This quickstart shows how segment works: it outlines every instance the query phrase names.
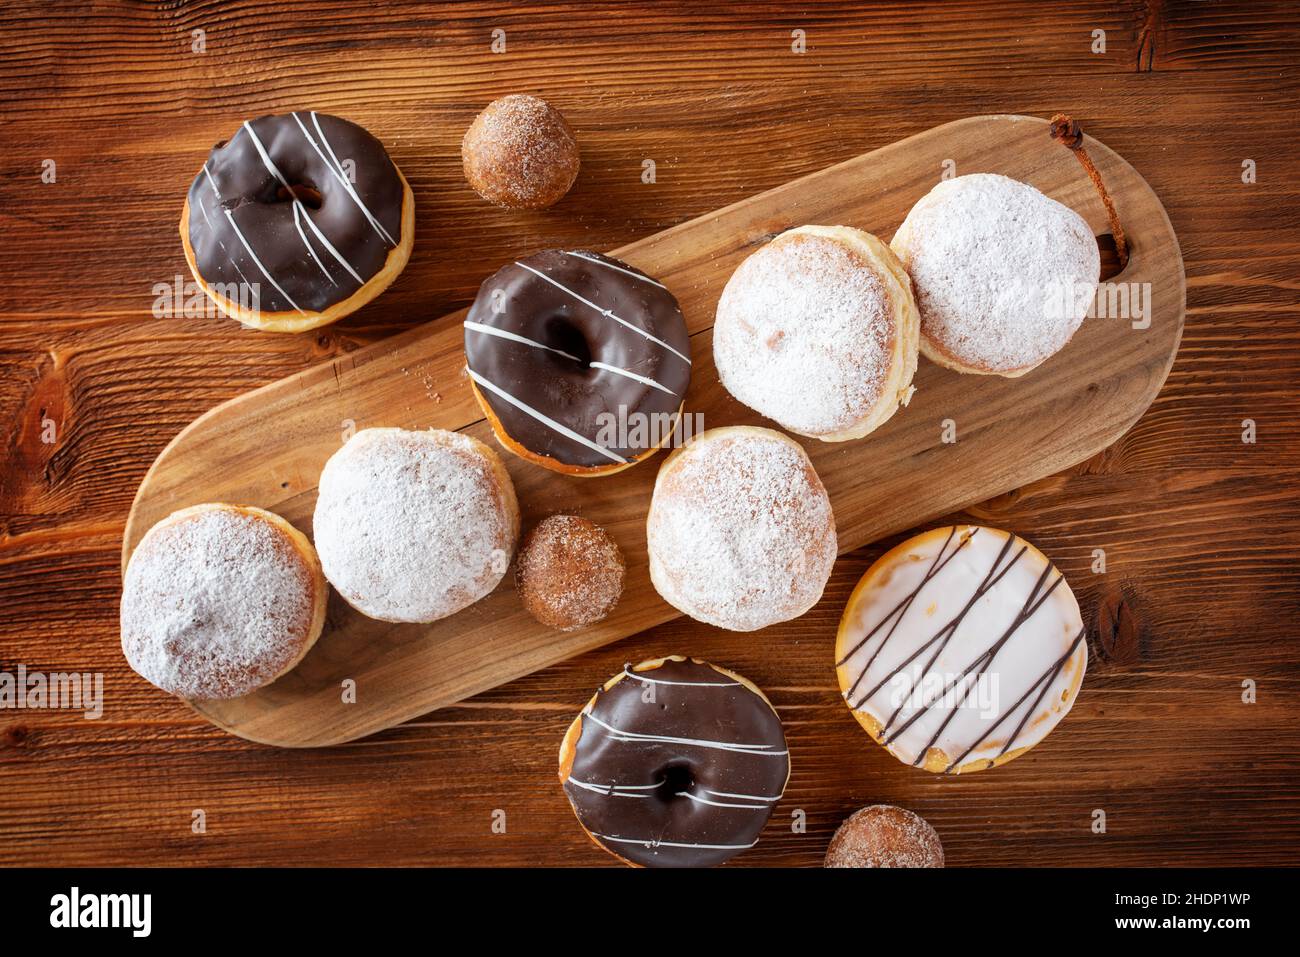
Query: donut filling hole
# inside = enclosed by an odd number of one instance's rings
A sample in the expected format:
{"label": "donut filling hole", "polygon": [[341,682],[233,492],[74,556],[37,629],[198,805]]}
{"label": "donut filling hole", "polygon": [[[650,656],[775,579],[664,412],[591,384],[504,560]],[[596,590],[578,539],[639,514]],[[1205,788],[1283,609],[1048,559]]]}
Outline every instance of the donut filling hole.
{"label": "donut filling hole", "polygon": [[567,354],[567,356],[552,352],[546,354],[565,369],[571,371],[576,367],[584,371],[588,369],[592,358],[592,353],[585,336],[580,329],[575,326],[567,316],[555,316],[546,320],[543,329],[543,343],[550,348]]}
{"label": "donut filling hole", "polygon": [[658,799],[666,803],[670,802],[680,794],[691,791],[695,784],[692,772],[689,767],[682,765],[670,765],[663,770],[661,783],[654,793]]}
{"label": "donut filling hole", "polygon": [[294,183],[287,189],[282,185],[277,188],[276,198],[277,202],[289,202],[296,199],[309,209],[316,210],[320,209],[322,204],[322,195],[314,186],[304,183]]}

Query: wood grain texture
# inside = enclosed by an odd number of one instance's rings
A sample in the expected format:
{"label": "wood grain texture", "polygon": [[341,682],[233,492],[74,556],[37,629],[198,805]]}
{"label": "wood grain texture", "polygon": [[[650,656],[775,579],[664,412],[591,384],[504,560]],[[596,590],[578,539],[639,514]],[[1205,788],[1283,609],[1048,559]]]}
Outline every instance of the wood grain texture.
{"label": "wood grain texture", "polygon": [[[1286,3],[946,3],[782,8],[758,3],[606,9],[558,2],[505,13],[489,4],[315,4],[308,17],[269,3],[30,3],[0,8],[0,437],[0,669],[93,670],[105,674],[105,717],[91,722],[66,713],[0,711],[0,862],[17,863],[607,864],[575,822],[554,777],[555,748],[575,711],[622,662],[677,650],[712,658],[745,674],[771,695],[789,731],[794,777],[763,841],[736,865],[816,865],[838,820],[868,801],[901,803],[928,817],[943,836],[950,864],[1293,864],[1300,842],[1300,685],[1293,632],[1300,615],[1300,466],[1296,279],[1300,258],[1300,133],[1283,118],[1300,91],[1300,13]],[[1016,529],[1054,558],[1074,585],[1091,628],[1089,676],[1072,715],[1033,753],[991,773],[948,781],[909,771],[869,741],[840,702],[826,661],[841,606],[868,563],[902,536],[893,536],[841,558],[823,601],[805,618],[752,637],[676,620],[377,735],[327,751],[285,751],[249,744],[218,730],[136,678],[122,663],[115,630],[124,517],[148,465],[184,425],[219,402],[465,306],[482,278],[519,249],[572,244],[611,249],[946,121],[991,111],[1046,115],[1066,109],[1143,174],[1169,211],[1187,263],[1188,320],[1177,360],[1159,397],[1129,433],[1085,463],[968,509],[961,517]],[[415,256],[397,284],[368,309],[315,337],[264,337],[220,320],[153,319],[151,287],[184,270],[173,225],[197,159],[243,117],[307,106],[343,113],[383,138],[420,198]],[[576,190],[549,214],[512,214],[485,207],[459,177],[458,140],[475,113],[494,96],[522,90],[552,98],[575,125],[585,156]],[[808,53],[790,53],[790,30],[807,30]],[[490,54],[490,31],[507,30],[507,53]],[[1107,834],[1089,831],[1093,809],[1107,811]],[[41,160],[57,161],[58,182],[41,183]],[[639,181],[644,158],[657,160],[657,183]],[[1257,682],[1258,704],[1240,703],[1244,679]],[[206,53],[190,53],[192,29],[206,30]],[[191,832],[193,809],[207,811],[207,834]],[[492,810],[507,811],[507,833],[491,832]],[[1092,30],[1106,30],[1106,53],[1091,53]],[[1241,182],[1242,160],[1256,161],[1258,182]],[[1091,573],[1096,548],[1107,554],[1106,574]],[[807,812],[806,831],[790,830],[793,810]],[[1255,444],[1241,442],[1245,418],[1258,428]],[[41,442],[43,421],[55,423],[56,442]]]}
{"label": "wood grain texture", "polygon": [[[841,553],[1076,464],[1110,445],[1148,408],[1172,364],[1184,323],[1184,273],[1176,237],[1156,196],[1128,164],[1091,138],[1086,146],[1125,217],[1133,258],[1114,281],[1149,288],[1151,313],[1137,323],[1120,316],[1091,319],[1051,363],[1024,378],[965,377],[923,362],[911,403],[863,442],[802,441],[832,499]],[[428,625],[394,625],[365,617],[334,596],[325,633],[300,665],[273,685],[231,702],[202,702],[196,708],[221,728],[262,743],[300,748],[336,744],[376,732],[675,617],[649,580],[644,528],[659,459],[598,481],[560,477],[503,453],[519,496],[525,527],[557,511],[579,513],[612,531],[628,562],[625,596],[611,616],[595,627],[557,634],[525,613],[509,579],[470,610]],[[492,434],[466,382],[460,312],[238,398],[203,415],[167,446],[141,483],[124,532],[123,567],[146,530],[177,509],[215,500],[267,507],[310,534],[317,478],[325,462],[356,429],[371,427],[437,428],[464,431],[492,444]],[[738,264],[773,235],[806,222],[851,225],[891,236],[908,211],[937,181],[948,161],[964,172],[998,172],[1031,184],[1088,216],[1095,234],[1110,229],[1101,201],[1073,154],[1051,140],[1045,119],[1000,115],[953,121],[613,251],[676,293],[692,340],[692,384],[684,403],[696,429],[741,424],[773,426],[723,391],[712,361],[711,330],[718,297]],[[340,690],[347,679],[355,683],[356,701],[343,701]],[[942,432],[949,421],[958,440],[945,443]]]}

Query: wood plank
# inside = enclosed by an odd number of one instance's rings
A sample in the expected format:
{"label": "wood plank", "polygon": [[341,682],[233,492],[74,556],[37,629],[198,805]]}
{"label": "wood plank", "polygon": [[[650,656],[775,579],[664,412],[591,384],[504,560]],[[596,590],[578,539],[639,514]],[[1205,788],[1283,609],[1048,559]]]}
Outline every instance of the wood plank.
{"label": "wood plank", "polygon": [[[1160,4],[1149,71],[1138,72],[1139,33],[1153,5],[1144,2],[829,4],[808,10],[810,55],[789,54],[790,11],[763,4],[667,5],[628,21],[568,2],[534,4],[510,16],[511,52],[491,59],[482,52],[500,5],[314,2],[308,20],[270,3],[66,4],[16,0],[0,10],[0,442],[0,665],[103,672],[106,716],[96,723],[56,712],[0,711],[0,862],[7,864],[335,864],[598,865],[611,862],[579,830],[553,776],[557,740],[596,684],[629,661],[669,652],[697,653],[735,667],[769,691],[791,731],[796,776],[764,840],[734,864],[815,866],[846,811],[878,799],[915,808],[939,827],[951,865],[1293,865],[1300,842],[1300,678],[1292,634],[1300,613],[1300,462],[1296,275],[1300,265],[1300,132],[1283,118],[1300,92],[1300,6],[1278,2],[1173,0]],[[325,751],[284,751],[234,738],[133,676],[116,638],[122,526],[137,485],[160,450],[188,421],[220,402],[465,306],[481,278],[520,249],[580,244],[607,250],[959,116],[999,111],[1047,115],[1064,108],[1134,165],[1161,198],[1177,231],[1188,269],[1188,322],[1175,366],[1154,405],[1117,444],[1075,467],[945,518],[1013,527],[1063,563],[1090,625],[1101,625],[1101,598],[1117,589],[1132,610],[1136,655],[1091,664],[1082,699],[1050,740],[1011,766],[944,786],[878,752],[838,701],[826,662],[839,610],[858,574],[899,535],[842,557],[818,609],[756,641],[678,619],[364,740]],[[174,223],[199,156],[247,116],[306,105],[351,116],[379,133],[417,186],[419,242],[407,272],[371,307],[315,337],[265,337],[223,320],[152,319],[150,287],[183,268]],[[456,149],[467,122],[493,95],[538,91],[559,104],[580,131],[586,164],[573,198],[546,214],[521,216],[488,209],[463,184]],[[205,57],[187,55],[189,28],[210,28]],[[1259,681],[1260,704],[1241,704],[1240,681]],[[1105,807],[1111,833],[1092,835],[1089,814]],[[1107,55],[1087,51],[1094,27],[1107,29]],[[490,833],[491,809],[508,811],[509,833]],[[58,160],[59,183],[39,182],[44,157]],[[39,440],[45,411],[58,421],[58,441]],[[653,187],[638,180],[644,157],[660,164]],[[1242,418],[1259,422],[1258,444],[1241,443]],[[1091,574],[1092,548],[1106,548],[1109,572]],[[191,833],[190,813],[209,810],[209,833]],[[1242,158],[1258,161],[1258,183],[1240,182]],[[791,809],[808,812],[807,834],[789,831]]]}

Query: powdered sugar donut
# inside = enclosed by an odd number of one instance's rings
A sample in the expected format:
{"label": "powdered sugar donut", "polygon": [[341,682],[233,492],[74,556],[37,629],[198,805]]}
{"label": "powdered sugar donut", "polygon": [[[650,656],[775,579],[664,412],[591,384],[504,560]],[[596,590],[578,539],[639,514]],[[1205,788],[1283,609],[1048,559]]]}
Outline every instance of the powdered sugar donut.
{"label": "powdered sugar donut", "polygon": [[651,580],[662,597],[676,608],[698,620],[735,631],[751,631],[802,615],[819,600],[837,554],[836,528],[829,498],[807,455],[798,444],[773,430],[741,426],[707,430],[669,456],[658,473],[647,521],[647,542]]}
{"label": "powdered sugar donut", "polygon": [[1093,300],[1100,273],[1100,253],[1091,229],[1079,214],[1028,185],[997,174],[971,174],[940,182],[913,207],[890,244],[910,274],[920,314],[921,352],[934,362],[961,372],[1017,377],[1026,373],[1062,349],[1079,327]]}
{"label": "powdered sugar donut", "polygon": [[314,549],[305,536],[282,518],[258,508],[212,503],[179,510],[153,526],[138,543],[127,564],[120,613],[122,651],[131,667],[155,686],[184,699],[208,700],[236,698],[268,684],[294,667],[314,644],[323,628],[328,590]]}
{"label": "powdered sugar donut", "polygon": [[714,359],[722,383],[738,400],[794,432],[829,442],[860,438],[879,426],[910,400],[918,350],[918,316],[908,276],[891,249],[871,234],[848,227],[805,226],[785,232],[746,259],[734,273],[720,297],[713,334]]}
{"label": "powdered sugar donut", "polygon": [[314,522],[315,539],[326,578],[354,608],[373,618],[396,622],[430,622],[453,614],[491,592],[506,573],[519,531],[519,511],[513,485],[497,454],[478,440],[459,433],[437,430],[418,432],[391,428],[360,430],[328,460],[320,478]]}

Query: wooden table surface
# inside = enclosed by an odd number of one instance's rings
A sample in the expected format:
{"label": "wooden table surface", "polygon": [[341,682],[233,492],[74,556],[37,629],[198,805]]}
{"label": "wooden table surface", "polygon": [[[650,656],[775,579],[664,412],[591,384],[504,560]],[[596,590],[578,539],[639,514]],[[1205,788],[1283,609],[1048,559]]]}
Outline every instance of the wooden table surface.
{"label": "wooden table surface", "polygon": [[[64,711],[0,710],[0,862],[7,864],[611,864],[578,828],[554,774],[559,739],[578,708],[622,663],[673,652],[703,656],[740,671],[768,692],[788,729],[794,776],[760,844],[737,865],[817,865],[839,820],[867,802],[907,805],[937,826],[952,865],[1293,864],[1300,845],[1299,427],[1300,135],[1292,114],[1300,89],[1300,8],[1262,3],[898,3],[853,7],[667,4],[604,11],[562,2],[508,11],[488,4],[66,3],[18,0],[0,8],[0,670],[102,672],[105,714],[97,721]],[[378,735],[330,750],[280,751],[227,736],[126,668],[117,639],[123,519],[146,468],[178,429],[220,401],[467,304],[482,278],[517,251],[566,244],[608,249],[953,118],[996,111],[1046,115],[1065,110],[1140,170],[1164,201],[1186,257],[1188,311],[1182,347],[1163,391],[1129,435],[1085,464],[974,508],[961,517],[1018,531],[1056,560],[1075,588],[1089,626],[1089,674],[1074,712],[1033,752],[991,773],[948,779],[906,768],[870,741],[838,698],[831,661],[835,624],[853,583],[894,538],[841,558],[821,603],[804,618],[754,634],[730,634],[683,618]],[[185,192],[207,149],[246,117],[307,107],[342,114],[373,130],[407,175],[418,199],[415,255],[396,285],[340,325],[298,337],[259,334],[222,319],[153,318],[154,285],[186,272],[175,224]],[[518,214],[487,207],[463,183],[458,141],[478,109],[507,92],[538,92],[563,109],[580,137],[584,167],[574,191],[551,211]],[[655,160],[655,183],[642,183],[643,160]]]}

